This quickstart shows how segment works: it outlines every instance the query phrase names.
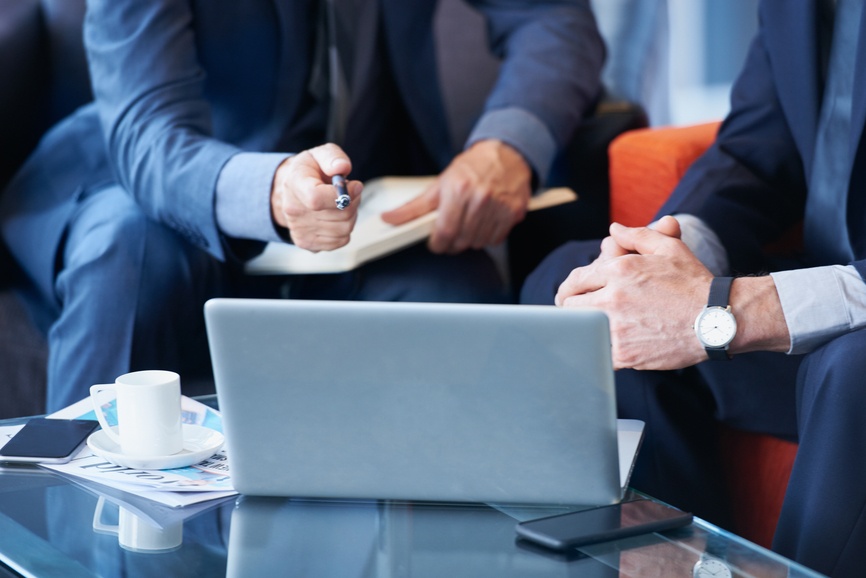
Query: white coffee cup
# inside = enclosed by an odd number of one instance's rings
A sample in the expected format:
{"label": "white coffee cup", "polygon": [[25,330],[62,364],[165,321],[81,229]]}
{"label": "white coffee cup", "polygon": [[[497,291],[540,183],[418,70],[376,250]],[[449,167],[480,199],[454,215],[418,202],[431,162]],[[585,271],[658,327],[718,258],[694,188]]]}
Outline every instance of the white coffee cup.
{"label": "white coffee cup", "polygon": [[119,506],[118,519],[118,525],[107,524],[102,521],[102,515],[105,503],[104,497],[100,496],[94,513],[93,528],[96,532],[117,535],[120,546],[127,550],[145,553],[156,553],[174,550],[181,546],[183,537],[183,523],[181,522],[162,527],[155,523],[141,517],[126,508]]}
{"label": "white coffee cup", "polygon": [[[147,370],[124,374],[117,378],[114,384],[98,384],[91,386],[90,393],[97,418],[105,434],[119,446],[121,453],[132,456],[155,457],[175,454],[183,450],[183,439],[181,417],[181,395],[179,375],[173,372],[160,370]],[[103,392],[113,392],[117,401],[117,433],[111,428],[106,418],[100,399]]]}

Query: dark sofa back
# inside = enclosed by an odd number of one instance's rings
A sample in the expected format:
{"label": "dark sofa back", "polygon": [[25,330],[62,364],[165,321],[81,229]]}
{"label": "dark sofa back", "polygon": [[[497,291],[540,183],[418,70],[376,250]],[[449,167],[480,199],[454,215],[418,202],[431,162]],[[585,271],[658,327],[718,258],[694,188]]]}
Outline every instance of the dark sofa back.
{"label": "dark sofa back", "polygon": [[76,108],[92,99],[82,37],[82,24],[85,8],[85,0],[0,0],[0,150],[0,185],[4,184],[33,149],[44,132],[53,124]]}

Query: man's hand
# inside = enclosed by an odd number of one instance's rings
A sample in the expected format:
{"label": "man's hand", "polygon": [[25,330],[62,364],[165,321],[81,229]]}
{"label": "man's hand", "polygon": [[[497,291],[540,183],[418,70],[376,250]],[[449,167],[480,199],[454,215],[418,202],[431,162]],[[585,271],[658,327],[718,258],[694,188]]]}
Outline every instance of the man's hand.
{"label": "man's hand", "polygon": [[[653,369],[657,370],[682,368],[706,360],[707,355],[694,333],[694,322],[699,312],[706,306],[712,275],[679,239],[681,230],[675,218],[667,216],[658,221],[653,228],[629,228],[616,224],[610,225],[611,236],[603,240],[600,257],[588,266],[575,269],[561,285],[555,299],[557,305],[563,307],[594,306],[605,311],[610,319],[614,368]],[[735,354],[753,351],[789,351],[790,336],[775,284],[771,276],[737,277],[732,286],[730,301],[737,323],[737,333],[728,350]]]}
{"label": "man's hand", "polygon": [[608,314],[611,327],[613,361],[615,368],[655,369],[672,369],[690,366],[707,358],[694,332],[693,325],[697,314],[706,304],[712,275],[679,239],[679,226],[675,219],[667,216],[658,223],[655,230],[644,228],[629,228],[616,224],[611,225],[609,238],[604,240],[600,257],[590,265],[574,270],[561,285],[555,299],[557,305],[563,307],[587,306],[600,308]]}
{"label": "man's hand", "polygon": [[357,209],[363,185],[358,181],[348,181],[347,188],[353,202],[344,210],[338,210],[335,203],[336,193],[330,182],[331,177],[338,174],[347,175],[351,169],[351,161],[337,145],[327,144],[308,150],[289,158],[278,167],[272,188],[271,200],[272,216],[277,225],[288,229],[292,240],[296,246],[315,252],[339,248],[348,242],[357,217]]}
{"label": "man's hand", "polygon": [[455,158],[430,188],[404,205],[382,215],[383,220],[394,225],[402,224],[438,208],[439,214],[428,244],[430,250],[436,253],[458,253],[470,248],[478,249],[504,241],[513,226],[524,218],[531,194],[531,169],[521,155],[513,148],[499,141],[489,140],[478,142]]}
{"label": "man's hand", "polygon": [[[679,223],[674,217],[666,216],[654,223],[653,230],[657,231],[663,234],[677,239],[681,238],[681,232]],[[601,247],[601,252],[598,258],[605,260],[622,256],[631,253],[618,244],[613,237],[608,237],[602,240]]]}

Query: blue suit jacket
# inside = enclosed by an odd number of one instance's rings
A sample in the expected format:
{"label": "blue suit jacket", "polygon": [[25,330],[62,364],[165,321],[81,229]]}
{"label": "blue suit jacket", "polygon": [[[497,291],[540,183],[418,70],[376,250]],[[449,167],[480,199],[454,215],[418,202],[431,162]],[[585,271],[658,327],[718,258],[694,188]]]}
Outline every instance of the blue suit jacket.
{"label": "blue suit jacket", "polygon": [[[659,214],[690,213],[702,218],[719,236],[727,250],[733,271],[747,273],[765,271],[771,268],[761,248],[776,239],[803,217],[822,97],[822,86],[818,25],[818,1],[792,2],[784,0],[763,0],[759,10],[760,26],[743,70],[732,91],[730,113],[722,125],[716,142],[690,169]],[[850,140],[854,152],[847,211],[848,227],[855,258],[854,265],[863,277],[866,272],[866,158],[863,145],[863,131],[866,118],[866,47],[861,35],[860,46],[850,48],[858,51]]]}
{"label": "blue suit jacket", "polygon": [[[134,197],[144,212],[222,260],[226,246],[214,216],[215,187],[223,165],[239,151],[294,152],[282,137],[298,112],[309,75],[313,37],[312,1],[304,0],[89,0],[84,33],[96,101],[59,125],[45,139],[5,193],[0,214],[5,240],[31,277],[45,289],[52,287],[59,238],[72,212],[76,196],[116,182]],[[556,145],[563,146],[598,94],[603,50],[587,0],[480,0],[471,2],[486,16],[492,49],[504,59],[500,76],[486,103],[486,111],[517,107],[541,121]],[[432,26],[437,0],[380,0],[387,50],[397,87],[430,156],[443,168],[453,156],[437,78]]]}

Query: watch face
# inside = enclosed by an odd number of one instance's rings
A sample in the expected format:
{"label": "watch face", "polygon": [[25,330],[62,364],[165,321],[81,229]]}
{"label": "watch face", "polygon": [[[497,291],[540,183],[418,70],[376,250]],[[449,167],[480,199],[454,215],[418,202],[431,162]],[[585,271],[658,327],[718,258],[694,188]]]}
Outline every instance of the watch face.
{"label": "watch face", "polygon": [[723,562],[717,559],[711,558],[704,558],[696,563],[693,573],[694,578],[732,578],[732,573],[728,566]]}
{"label": "watch face", "polygon": [[734,317],[730,311],[726,308],[718,307],[707,307],[700,315],[696,325],[696,332],[700,340],[705,347],[717,348],[721,348],[729,344],[734,338],[736,331],[736,322]]}

